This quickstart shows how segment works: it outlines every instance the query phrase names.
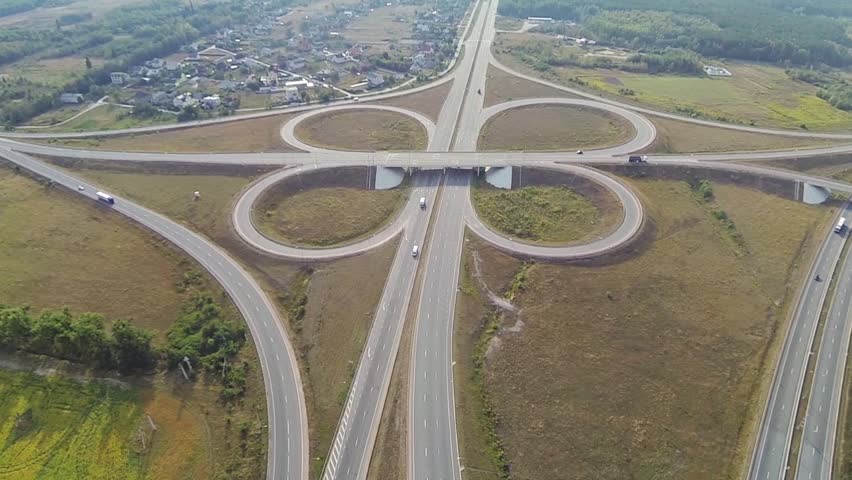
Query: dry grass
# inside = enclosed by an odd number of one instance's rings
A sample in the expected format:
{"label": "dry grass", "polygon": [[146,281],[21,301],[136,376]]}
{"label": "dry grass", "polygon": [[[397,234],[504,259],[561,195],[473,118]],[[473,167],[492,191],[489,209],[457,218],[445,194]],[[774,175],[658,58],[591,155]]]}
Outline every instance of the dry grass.
{"label": "dry grass", "polygon": [[269,117],[170,131],[159,133],[88,139],[72,139],[49,141],[50,144],[88,149],[124,151],[189,153],[196,152],[290,152],[299,150],[283,142],[280,135],[280,128],[293,115],[276,115]]}
{"label": "dry grass", "polygon": [[332,187],[311,189],[288,194],[284,196],[272,195],[265,195],[254,210],[254,221],[261,232],[270,237],[291,244],[317,246],[331,246],[354,241],[370,235],[392,220],[403,204],[407,196],[407,189],[377,190],[368,190],[361,188]]}
{"label": "dry grass", "polygon": [[529,98],[546,98],[550,97],[563,98],[580,98],[568,92],[534,82],[517,77],[493,66],[488,65],[484,106],[487,107],[508,101]]}
{"label": "dry grass", "polygon": [[604,111],[592,108],[568,106],[544,105],[517,108],[498,113],[484,125],[479,137],[479,150],[561,151],[567,150],[600,148],[622,144],[630,140],[635,134],[634,128],[622,118]]}
{"label": "dry grass", "polygon": [[374,151],[401,150],[424,150],[427,143],[427,134],[425,128],[412,118],[395,112],[371,110],[348,110],[313,116],[299,123],[295,130],[296,136],[305,143],[319,147],[341,150]]}
{"label": "dry grass", "polygon": [[64,124],[39,130],[43,132],[76,132],[123,129],[176,123],[176,115],[166,113],[162,113],[155,117],[143,119],[137,118],[131,115],[131,109],[110,104],[103,104],[88,111]]}
{"label": "dry grass", "polygon": [[[400,43],[400,40],[411,38],[413,34],[413,29],[415,22],[415,12],[423,7],[412,5],[406,5],[397,4],[389,6],[382,5],[375,8],[369,14],[355,18],[339,33],[349,41],[371,47],[369,51],[370,54],[379,54],[390,50],[391,45],[397,48],[406,46]],[[394,20],[399,16],[407,21],[402,22]],[[416,48],[416,44],[407,48],[411,52]]]}
{"label": "dry grass", "polygon": [[[716,201],[712,207],[726,211],[736,228],[733,234],[711,216],[709,206],[699,203],[684,182],[634,181],[644,200],[652,227],[653,242],[638,246],[631,256],[600,265],[533,265],[516,304],[521,310],[517,317],[510,317],[488,351],[485,382],[515,479],[546,478],[741,478],[779,341],[778,334],[799,281],[820,239],[817,233],[832,213],[827,209],[800,204],[739,187],[715,184]],[[472,245],[485,258],[506,256]],[[490,262],[485,264],[485,272],[493,272]],[[487,449],[481,444],[465,450]]]}
{"label": "dry grass", "polygon": [[655,116],[649,117],[657,128],[657,137],[653,143],[644,150],[648,153],[688,153],[775,150],[832,145],[843,143],[835,141],[759,134],[704,126],[686,123]]}
{"label": "dry grass", "polygon": [[[187,294],[178,290],[177,283],[188,270],[203,271],[193,261],[167,243],[106,208],[57,188],[47,188],[29,178],[3,168],[0,172],[0,246],[0,262],[5,267],[0,282],[0,301],[9,304],[30,303],[35,309],[68,307],[77,312],[92,311],[104,314],[110,319],[127,318],[137,325],[155,330],[161,343],[165,331],[179,315]],[[265,418],[265,397],[254,347],[250,340],[239,356],[249,364],[246,395],[237,405],[225,407],[220,403],[218,382],[201,379],[194,383],[181,382],[175,372],[160,372],[152,376],[125,378],[138,392],[141,407],[137,415],[149,414],[158,427],[157,436],[148,445],[143,464],[146,478],[176,478],[187,475],[197,478],[211,478],[228,471],[230,478],[257,478],[265,469],[266,428],[259,419]],[[229,317],[240,318],[229,299],[212,279],[204,275],[203,288],[213,292]],[[235,429],[244,421],[250,426],[243,441]],[[96,440],[89,445],[100,448]],[[225,410],[225,414],[207,415]]]}
{"label": "dry grass", "polygon": [[536,243],[566,244],[579,242],[600,236],[613,229],[622,218],[621,210],[611,201],[599,206],[592,198],[587,197],[567,186],[530,186],[509,190],[498,189],[479,182],[472,192],[474,205],[481,219],[493,228],[513,237]]}
{"label": "dry grass", "polygon": [[422,114],[429,118],[436,123],[441,109],[452,86],[453,81],[449,81],[441,85],[419,92],[376,102],[377,105],[386,105],[409,109]]}
{"label": "dry grass", "polygon": [[[110,166],[91,162],[77,162],[90,168],[81,171],[85,176],[98,179],[115,191],[190,225],[209,237],[246,265],[277,305],[298,355],[306,398],[310,433],[311,478],[319,477],[341,409],[343,400],[367,335],[395,250],[395,242],[353,258],[311,265],[292,262],[262,254],[250,248],[235,235],[228,219],[234,197],[259,171],[236,167],[127,165],[123,171],[114,171]],[[365,172],[343,169],[335,176],[309,175],[299,181],[306,186],[360,181]],[[186,201],[186,195],[203,182],[210,182],[199,204]],[[302,318],[292,315],[304,301],[305,310]],[[178,175],[166,175],[167,170],[182,167]],[[231,451],[238,455],[240,449],[234,446]]]}

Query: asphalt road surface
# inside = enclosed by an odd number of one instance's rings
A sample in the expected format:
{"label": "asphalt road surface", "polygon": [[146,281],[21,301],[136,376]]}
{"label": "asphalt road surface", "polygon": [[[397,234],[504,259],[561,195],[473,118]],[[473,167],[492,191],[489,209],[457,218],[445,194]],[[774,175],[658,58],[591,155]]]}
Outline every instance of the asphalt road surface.
{"label": "asphalt road surface", "polygon": [[[83,196],[106,209],[110,209],[135,221],[168,240],[198,261],[225,289],[245,319],[256,345],[262,369],[267,399],[269,440],[267,479],[306,479],[308,471],[308,437],[306,411],[298,365],[291,345],[275,308],[259,285],[238,263],[206,238],[163,216],[115,195],[115,204],[111,206],[98,201],[95,193],[98,187],[25,155],[0,148],[0,156],[19,166]],[[78,190],[78,186],[85,187],[83,191]]]}
{"label": "asphalt road surface", "polygon": [[[827,315],[814,372],[803,429],[802,442],[798,457],[796,478],[802,480],[828,479],[833,478],[833,457],[835,450],[837,428],[843,390],[843,382],[852,326],[852,299],[849,292],[852,287],[852,256],[847,255],[835,275],[836,280],[835,293]],[[832,234],[844,241],[848,236],[848,227],[841,232]],[[825,283],[830,282],[830,277],[826,276]]]}
{"label": "asphalt road surface", "polygon": [[[834,271],[846,239],[845,235],[830,233],[821,246],[798,303],[779,361],[753,455],[749,478],[755,480],[782,480],[786,473],[794,425],[808,362],[819,319],[828,290],[831,277]],[[848,218],[852,217],[852,208],[848,204],[840,211]],[[818,275],[826,280],[817,282],[813,279]],[[845,368],[845,361],[839,368]]]}

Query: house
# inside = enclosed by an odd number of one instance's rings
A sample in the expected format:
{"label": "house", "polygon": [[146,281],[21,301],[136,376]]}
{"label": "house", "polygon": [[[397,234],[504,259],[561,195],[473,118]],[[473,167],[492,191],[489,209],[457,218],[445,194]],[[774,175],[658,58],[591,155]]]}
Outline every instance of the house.
{"label": "house", "polygon": [[130,77],[127,73],[121,72],[111,72],[110,75],[111,85],[124,85],[129,81]]}
{"label": "house", "polygon": [[165,61],[159,58],[155,58],[153,59],[145,62],[145,66],[150,67],[148,68],[158,69],[163,68],[165,65]]}
{"label": "house", "polygon": [[60,101],[65,104],[78,104],[84,102],[84,96],[79,93],[62,93],[60,96]]}
{"label": "house", "polygon": [[313,88],[314,84],[308,80],[303,78],[299,80],[285,82],[285,87],[289,88],[290,87],[295,87],[299,89],[306,89]]}
{"label": "house", "polygon": [[203,108],[208,109],[214,109],[219,107],[222,103],[221,99],[219,95],[212,95],[203,97],[201,101]]}
{"label": "house", "polygon": [[164,66],[165,70],[169,71],[170,72],[175,72],[181,69],[180,63],[171,61],[167,61]]}
{"label": "house", "polygon": [[528,17],[527,20],[528,22],[533,23],[539,24],[544,23],[551,23],[554,21],[553,18],[549,17]]}
{"label": "house", "polygon": [[167,105],[171,99],[170,95],[163,91],[158,91],[150,96],[149,101],[152,105],[158,106]]}
{"label": "house", "polygon": [[339,53],[335,54],[330,57],[330,61],[334,64],[339,65],[345,63],[349,61],[343,54]]}
{"label": "house", "polygon": [[189,94],[182,94],[177,96],[173,100],[173,106],[178,109],[182,109],[188,107],[197,105],[199,102]]}
{"label": "house", "polygon": [[367,75],[367,80],[369,88],[376,88],[381,86],[385,83],[384,77],[381,73],[377,72],[369,72]]}
{"label": "house", "polygon": [[414,73],[419,73],[425,70],[434,70],[437,66],[437,62],[434,58],[432,54],[421,52],[413,57],[413,62],[409,70]]}
{"label": "house", "polygon": [[298,88],[294,86],[290,86],[285,88],[285,98],[288,103],[297,103],[302,102],[302,98]]}
{"label": "house", "polygon": [[296,58],[287,61],[286,66],[288,70],[298,70],[306,68],[306,63],[304,58]]}

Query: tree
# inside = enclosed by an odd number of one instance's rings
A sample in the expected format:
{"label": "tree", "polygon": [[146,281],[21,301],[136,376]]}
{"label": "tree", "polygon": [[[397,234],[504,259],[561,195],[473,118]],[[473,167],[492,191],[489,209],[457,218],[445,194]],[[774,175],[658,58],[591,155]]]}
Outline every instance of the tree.
{"label": "tree", "polygon": [[154,334],[132,326],[127,321],[119,320],[114,323],[112,330],[113,341],[112,346],[112,358],[114,366],[123,372],[146,369],[154,365],[156,360],[156,353],[151,342]]}
{"label": "tree", "polygon": [[17,307],[9,307],[0,305],[0,345],[9,348],[20,348],[28,343],[32,327],[32,321],[29,315],[29,306]]}
{"label": "tree", "polygon": [[197,107],[190,105],[185,107],[179,112],[176,119],[180,122],[195,120],[199,117],[199,113]]}
{"label": "tree", "polygon": [[92,67],[92,63],[89,57],[87,55],[85,58],[85,65],[88,70],[90,70]]}

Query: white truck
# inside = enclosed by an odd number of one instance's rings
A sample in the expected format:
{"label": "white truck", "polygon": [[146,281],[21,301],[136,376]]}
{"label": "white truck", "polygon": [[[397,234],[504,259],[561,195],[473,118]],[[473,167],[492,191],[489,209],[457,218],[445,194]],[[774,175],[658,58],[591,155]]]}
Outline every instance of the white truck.
{"label": "white truck", "polygon": [[835,233],[841,233],[843,230],[845,225],[846,219],[845,217],[840,217],[834,229]]}

